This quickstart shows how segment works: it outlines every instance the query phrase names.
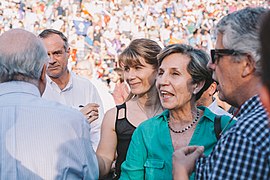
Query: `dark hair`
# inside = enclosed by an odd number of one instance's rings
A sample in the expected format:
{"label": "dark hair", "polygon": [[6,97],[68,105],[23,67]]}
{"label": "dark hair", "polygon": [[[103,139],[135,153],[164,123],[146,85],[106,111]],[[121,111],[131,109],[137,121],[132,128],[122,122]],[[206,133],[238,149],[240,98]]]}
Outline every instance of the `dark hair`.
{"label": "dark hair", "polygon": [[64,42],[64,47],[65,51],[67,51],[69,46],[68,44],[68,40],[66,36],[61,32],[57,30],[51,29],[46,29],[44,30],[37,36],[43,39],[48,37],[53,34],[59,35]]}
{"label": "dark hair", "polygon": [[196,95],[196,100],[198,100],[201,96],[205,90],[209,88],[213,81],[212,76],[212,71],[207,68],[207,64],[210,60],[210,56],[204,51],[200,49],[196,49],[189,45],[181,44],[171,44],[173,45],[169,45],[162,50],[158,56],[159,66],[160,66],[163,60],[168,56],[175,53],[180,53],[186,55],[190,57],[190,61],[188,65],[187,66],[187,70],[189,74],[190,74],[192,78],[193,84],[205,81],[205,83],[203,87]]}
{"label": "dark hair", "polygon": [[141,65],[140,60],[144,60],[146,63],[151,65],[156,69],[158,68],[158,64],[157,57],[158,53],[161,51],[161,47],[155,41],[148,39],[143,38],[139,39],[136,39],[132,41],[129,45],[119,56],[119,61],[121,66],[127,66],[134,67],[137,65]]}
{"label": "dark hair", "polygon": [[270,88],[270,50],[270,33],[269,35],[270,29],[270,10],[267,15],[265,17],[262,24],[260,34],[261,49],[262,61],[262,80],[263,82],[270,91]]}

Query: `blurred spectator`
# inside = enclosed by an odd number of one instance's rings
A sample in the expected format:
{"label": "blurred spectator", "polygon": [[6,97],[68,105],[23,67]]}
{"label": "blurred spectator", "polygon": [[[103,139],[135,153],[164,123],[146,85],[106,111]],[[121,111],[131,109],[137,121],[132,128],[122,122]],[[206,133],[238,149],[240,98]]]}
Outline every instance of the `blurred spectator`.
{"label": "blurred spectator", "polygon": [[86,60],[82,60],[84,61],[78,61],[73,69],[74,72],[80,76],[90,80],[92,83],[96,88],[99,94],[102,101],[103,106],[105,114],[107,111],[115,106],[114,98],[113,98],[105,84],[101,82],[101,80],[93,76],[93,66],[90,61]]}
{"label": "blurred spectator", "polygon": [[[189,1],[179,0],[175,1],[169,0],[151,0],[143,1],[135,0],[131,1],[117,0],[56,0],[58,1],[47,0],[37,1],[33,0],[21,1],[8,0],[0,2],[0,18],[1,22],[0,29],[0,34],[10,29],[19,27],[24,28],[38,35],[43,29],[51,28],[59,30],[67,35],[74,53],[72,57],[73,59],[71,66],[75,65],[76,61],[80,60],[92,50],[97,60],[102,61],[110,54],[110,58],[117,64],[117,55],[119,55],[119,44],[126,47],[133,39],[144,38],[149,38],[158,42],[162,47],[174,43],[187,43],[193,46],[200,47],[209,52],[215,39],[210,34],[212,29],[220,18],[229,13],[243,8],[249,6],[260,6],[269,8],[268,2],[264,0],[243,1],[235,0],[225,0],[221,1],[215,0],[203,0]],[[80,33],[76,32],[76,23],[81,24],[86,24],[84,31],[87,35],[77,38]],[[104,33],[108,31],[117,35],[109,36],[105,36]],[[84,46],[76,41],[84,41],[86,46]],[[79,48],[76,44],[82,45]],[[201,38],[195,38],[194,35]],[[197,29],[197,33],[193,32]]]}
{"label": "blurred spectator", "polygon": [[124,80],[124,70],[120,68],[114,68],[111,74],[110,73],[110,78],[111,80],[114,84],[114,88],[112,93],[114,100],[117,106],[118,105],[123,104],[127,98],[129,94],[129,88],[127,84]]}

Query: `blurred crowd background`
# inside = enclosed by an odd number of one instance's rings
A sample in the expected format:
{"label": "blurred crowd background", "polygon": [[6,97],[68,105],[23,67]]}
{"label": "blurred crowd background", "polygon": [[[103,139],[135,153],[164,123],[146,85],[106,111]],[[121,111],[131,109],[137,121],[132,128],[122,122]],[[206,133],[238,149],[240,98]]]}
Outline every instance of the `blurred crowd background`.
{"label": "blurred crowd background", "polygon": [[229,13],[243,8],[249,6],[253,7],[258,6],[269,7],[269,1],[265,0],[6,0],[0,2],[0,34],[12,28],[23,28],[37,34],[48,27],[62,31],[68,37],[71,49],[71,55],[69,64],[69,68],[74,68],[77,62],[85,60],[91,62],[91,66],[92,76],[101,79],[109,85],[110,79],[109,75],[117,65],[117,57],[130,42],[132,40],[138,38],[148,38],[156,41],[163,47],[169,44],[176,43],[185,43],[208,51],[212,48],[215,40],[213,35],[212,28],[220,18]]}

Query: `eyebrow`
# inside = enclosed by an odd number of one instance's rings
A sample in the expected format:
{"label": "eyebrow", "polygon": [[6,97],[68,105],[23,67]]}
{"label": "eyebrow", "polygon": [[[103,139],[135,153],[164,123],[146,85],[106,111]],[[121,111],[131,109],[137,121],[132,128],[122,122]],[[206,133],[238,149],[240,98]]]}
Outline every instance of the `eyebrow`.
{"label": "eyebrow", "polygon": [[50,53],[54,54],[58,53],[62,53],[64,51],[60,50],[55,50],[57,51],[48,52],[48,55]]}

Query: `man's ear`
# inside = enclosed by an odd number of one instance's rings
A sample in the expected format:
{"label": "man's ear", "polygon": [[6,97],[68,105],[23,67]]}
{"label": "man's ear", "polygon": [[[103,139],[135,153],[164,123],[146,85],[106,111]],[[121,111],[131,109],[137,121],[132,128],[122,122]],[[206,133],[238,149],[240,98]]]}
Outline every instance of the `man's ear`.
{"label": "man's ear", "polygon": [[195,88],[194,89],[193,94],[197,94],[203,87],[205,83],[205,81],[201,81],[201,82],[195,84]]}
{"label": "man's ear", "polygon": [[270,90],[264,85],[263,85],[260,90],[260,98],[264,106],[268,112],[269,115],[270,113]]}
{"label": "man's ear", "polygon": [[208,91],[211,96],[213,96],[216,91],[217,87],[217,83],[215,81],[209,86],[208,90],[210,91]]}
{"label": "man's ear", "polygon": [[248,54],[247,56],[246,54],[246,58],[244,62],[243,60],[244,65],[243,67],[242,76],[245,77],[251,74],[255,71],[255,62],[252,57]]}
{"label": "man's ear", "polygon": [[47,66],[48,65],[44,64],[42,69],[41,74],[39,81],[38,88],[40,92],[41,96],[44,92],[46,87],[46,76]]}

